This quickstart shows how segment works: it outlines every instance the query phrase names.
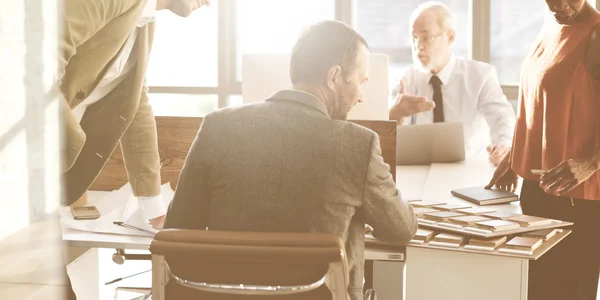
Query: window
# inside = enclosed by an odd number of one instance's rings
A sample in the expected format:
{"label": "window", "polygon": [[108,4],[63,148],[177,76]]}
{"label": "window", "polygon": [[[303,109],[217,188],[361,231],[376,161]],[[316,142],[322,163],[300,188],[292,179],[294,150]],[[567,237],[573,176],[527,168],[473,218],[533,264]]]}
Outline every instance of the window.
{"label": "window", "polygon": [[[306,26],[317,21],[327,19],[337,19],[353,26],[366,38],[373,52],[384,53],[390,57],[390,86],[395,85],[412,62],[409,26],[410,15],[416,7],[427,0],[211,0],[211,6],[200,9],[187,18],[178,17],[167,11],[158,11],[155,37],[147,73],[147,81],[150,88],[150,100],[157,115],[203,116],[221,107],[242,104],[241,91],[241,56],[246,53],[285,53],[290,51],[300,31]],[[453,47],[456,55],[492,63],[496,67],[504,92],[509,99],[517,99],[521,63],[529,52],[542,26],[547,9],[543,0],[442,0],[457,16],[457,40]],[[600,0],[587,0],[598,7]]]}
{"label": "window", "polygon": [[[363,35],[369,44],[372,53],[386,53],[390,59],[390,86],[396,85],[412,62],[411,46],[410,18],[412,11],[425,1],[417,0],[357,0],[356,13],[357,24],[356,25],[357,31]],[[457,39],[453,47],[454,53],[459,56],[470,57],[471,36],[470,27],[470,0],[444,0],[443,2],[456,14],[458,26],[457,31]]]}
{"label": "window", "polygon": [[544,23],[544,19],[548,14],[547,5],[542,1],[502,0],[492,0],[491,14],[490,55],[490,62],[496,67],[501,84],[506,85],[518,85],[520,76],[521,66],[525,57],[530,51]]}
{"label": "window", "polygon": [[218,109],[218,99],[217,95],[191,94],[180,94],[158,93],[151,93],[149,96],[149,101],[152,106],[155,116],[173,116],[202,117]]}
{"label": "window", "polygon": [[237,19],[236,17],[237,29],[236,38],[237,44],[236,63],[236,79],[241,82],[241,56],[246,53],[289,53],[301,30],[312,23],[322,20],[335,18],[335,0],[303,0],[299,1],[265,0],[236,0]]}
{"label": "window", "polygon": [[202,8],[194,12],[187,18],[182,18],[166,10],[158,11],[156,17],[156,29],[146,77],[149,86],[196,87],[216,87],[218,83],[218,44],[217,1],[212,1],[211,6]]}

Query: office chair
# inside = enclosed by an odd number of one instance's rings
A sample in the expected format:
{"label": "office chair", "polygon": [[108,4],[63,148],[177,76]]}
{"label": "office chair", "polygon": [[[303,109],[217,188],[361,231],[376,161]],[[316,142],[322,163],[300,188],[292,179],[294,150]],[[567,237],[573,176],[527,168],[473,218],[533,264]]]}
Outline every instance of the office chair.
{"label": "office chair", "polygon": [[347,288],[349,275],[343,242],[338,236],[327,234],[301,233],[265,233],[167,229],[158,233],[150,245],[153,273],[152,300],[182,300],[191,299],[238,300],[261,299],[278,300],[315,299],[348,300]]}

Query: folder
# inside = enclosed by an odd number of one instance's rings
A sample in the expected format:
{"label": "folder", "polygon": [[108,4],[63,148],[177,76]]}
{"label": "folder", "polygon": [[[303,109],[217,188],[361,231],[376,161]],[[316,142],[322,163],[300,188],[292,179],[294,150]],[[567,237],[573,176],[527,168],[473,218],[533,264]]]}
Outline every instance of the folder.
{"label": "folder", "polygon": [[492,189],[488,190],[483,186],[474,187],[452,190],[451,194],[457,197],[471,202],[481,206],[488,205],[507,203],[519,200],[518,197],[515,193]]}

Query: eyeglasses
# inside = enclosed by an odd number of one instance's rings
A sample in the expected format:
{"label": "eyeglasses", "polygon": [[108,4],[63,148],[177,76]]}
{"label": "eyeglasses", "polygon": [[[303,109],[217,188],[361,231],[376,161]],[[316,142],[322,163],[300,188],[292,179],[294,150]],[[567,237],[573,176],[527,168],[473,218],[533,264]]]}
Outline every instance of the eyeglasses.
{"label": "eyeglasses", "polygon": [[413,35],[411,40],[410,38],[409,43],[415,45],[419,44],[425,44],[423,45],[429,44],[446,33],[448,31],[442,31],[442,32],[436,35],[426,35],[422,37],[417,37]]}

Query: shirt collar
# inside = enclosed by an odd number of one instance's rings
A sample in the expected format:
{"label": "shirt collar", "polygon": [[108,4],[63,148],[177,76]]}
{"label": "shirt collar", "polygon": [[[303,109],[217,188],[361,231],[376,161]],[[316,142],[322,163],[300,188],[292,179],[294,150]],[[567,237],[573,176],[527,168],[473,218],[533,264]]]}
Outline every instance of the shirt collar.
{"label": "shirt collar", "polygon": [[146,3],[137,24],[137,27],[142,27],[149,23],[154,21],[156,12],[156,7],[157,1],[155,0],[146,0]]}
{"label": "shirt collar", "polygon": [[266,101],[272,101],[283,100],[295,102],[314,108],[321,112],[325,115],[329,117],[329,114],[326,106],[324,102],[314,95],[310,93],[302,91],[296,90],[280,90],[269,97]]}
{"label": "shirt collar", "polygon": [[[443,84],[447,84],[453,71],[454,71],[456,64],[456,56],[452,55],[449,62],[447,64],[441,71],[436,74]],[[430,72],[428,75],[428,81],[435,75]]]}

